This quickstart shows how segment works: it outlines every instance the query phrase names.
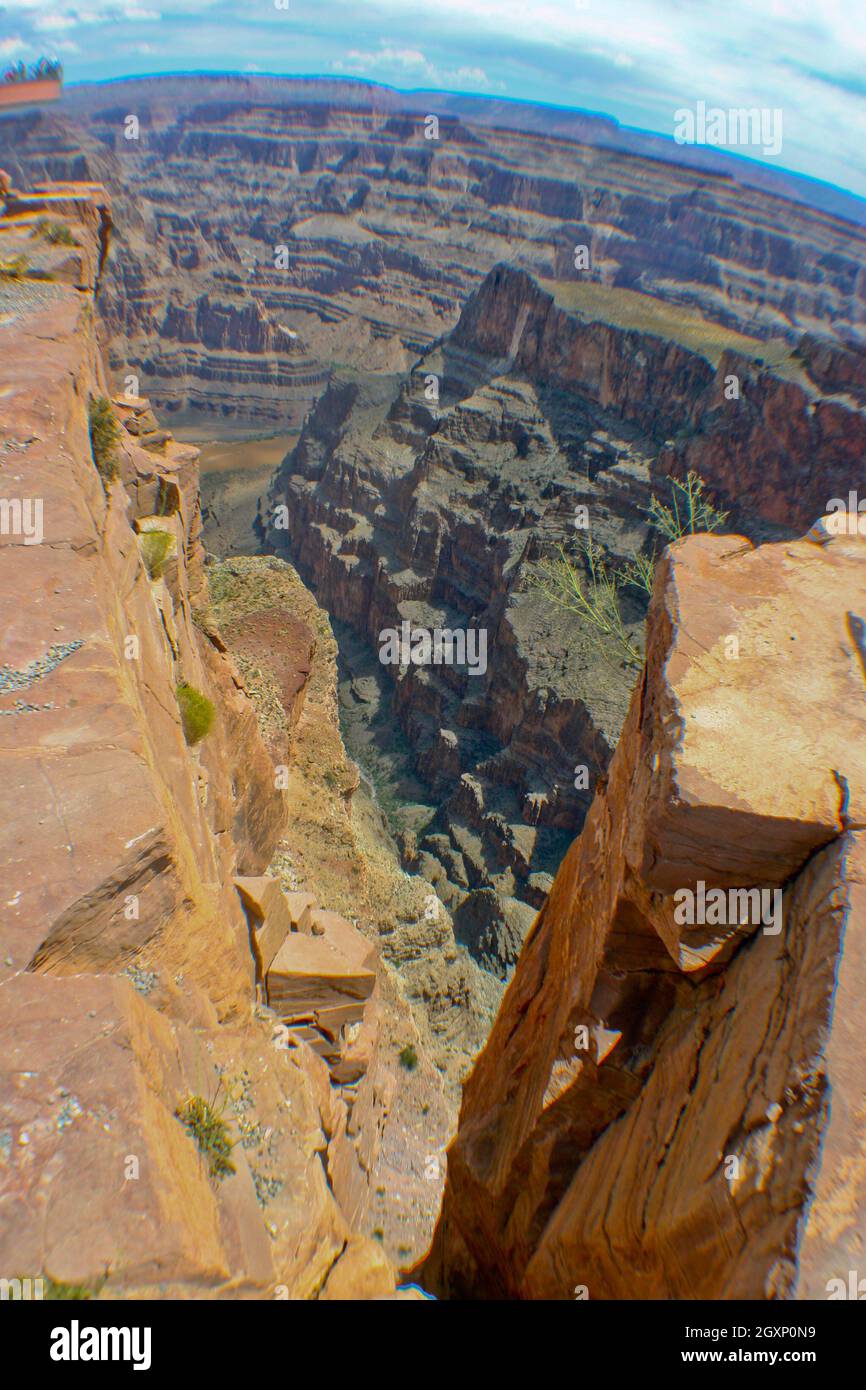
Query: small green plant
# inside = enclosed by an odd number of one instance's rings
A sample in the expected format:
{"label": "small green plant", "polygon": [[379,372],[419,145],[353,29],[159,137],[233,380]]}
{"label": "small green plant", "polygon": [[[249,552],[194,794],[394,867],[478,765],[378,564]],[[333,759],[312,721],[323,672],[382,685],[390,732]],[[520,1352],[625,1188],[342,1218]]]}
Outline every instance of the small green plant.
{"label": "small green plant", "polygon": [[643,590],[648,594],[652,593],[654,579],[656,555],[654,549],[650,555],[639,554],[625,564],[621,573],[624,583]]}
{"label": "small green plant", "polygon": [[188,745],[193,746],[202,740],[211,729],[215,715],[214,705],[207,697],[186,681],[181,681],[176,688],[176,696],[180,711],[184,735]]}
{"label": "small green plant", "polygon": [[8,260],[0,261],[0,279],[4,279],[17,281],[26,277],[29,269],[29,259],[23,255],[17,255]]}
{"label": "small green plant", "polygon": [[140,545],[142,558],[150,578],[155,580],[161,578],[164,572],[176,538],[169,532],[158,530],[143,532],[140,538]]}
{"label": "small green plant", "polygon": [[[626,667],[639,668],[642,662],[641,652],[630,637],[623,617],[620,597],[623,587],[631,586],[652,594],[656,558],[655,545],[649,554],[639,554],[618,569],[609,566],[601,547],[589,537],[578,540],[578,554],[569,554],[561,544],[555,555],[543,558],[529,574],[529,584],[553,604],[574,614],[588,623],[588,630],[602,656],[609,660],[611,651],[618,652]],[[653,495],[646,513],[652,527],[668,542],[680,541],[685,535],[721,529],[729,515],[715,507],[704,495],[705,483],[695,471],[689,471],[685,480],[670,478],[671,506]]]}
{"label": "small green plant", "polygon": [[671,477],[669,481],[671,490],[671,507],[654,495],[651,500],[648,514],[653,525],[669,542],[676,541],[688,534],[715,531],[724,525],[728,514],[714,507],[704,495],[705,483],[695,471],[689,470],[685,481]]}
{"label": "small green plant", "polygon": [[31,234],[34,237],[41,237],[53,245],[76,246],[77,244],[68,226],[64,223],[52,220],[46,217],[40,217],[36,223]]}
{"label": "small green plant", "polygon": [[113,412],[110,401],[106,397],[91,398],[89,406],[89,427],[92,455],[107,492],[109,484],[117,478],[119,472],[116,451],[116,446],[121,431]]}
{"label": "small green plant", "polygon": [[43,1276],[43,1299],[47,1301],[78,1301],[91,1300],[98,1294],[105,1282],[105,1277],[99,1279],[95,1285],[69,1283],[55,1280],[47,1276]]}
{"label": "small green plant", "polygon": [[[685,481],[670,477],[671,506],[667,505],[654,495],[646,512],[652,526],[669,542],[678,541],[687,535],[718,530],[724,525],[729,514],[714,507],[704,495],[705,483],[695,471],[689,471]],[[639,555],[627,563],[622,572],[625,582],[651,594],[656,560],[655,545],[649,555]]]}
{"label": "small green plant", "polygon": [[192,1096],[174,1112],[194,1140],[202,1156],[206,1159],[211,1177],[219,1181],[237,1171],[230,1157],[233,1145],[229,1137],[228,1126],[221,1112],[214,1109],[213,1105],[200,1096]]}
{"label": "small green plant", "polygon": [[403,1047],[399,1054],[399,1059],[400,1063],[406,1070],[411,1071],[415,1070],[418,1065],[418,1059],[416,1050],[413,1044],[410,1043]]}
{"label": "small green plant", "polygon": [[553,604],[587,621],[600,647],[605,654],[608,646],[617,650],[628,666],[639,667],[642,660],[641,653],[630,638],[620,609],[619,592],[625,582],[624,577],[606,565],[602,548],[587,536],[579,541],[579,556],[573,559],[560,544],[554,556],[543,558],[530,577],[530,584]]}

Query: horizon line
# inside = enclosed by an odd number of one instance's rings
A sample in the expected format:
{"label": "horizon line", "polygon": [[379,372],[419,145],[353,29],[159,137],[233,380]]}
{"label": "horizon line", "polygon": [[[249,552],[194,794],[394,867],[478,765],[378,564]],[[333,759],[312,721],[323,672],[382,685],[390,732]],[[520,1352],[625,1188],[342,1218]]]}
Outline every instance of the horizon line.
{"label": "horizon line", "polygon": [[[643,139],[661,141],[672,146],[671,152],[646,152],[640,157],[657,159],[682,168],[690,168],[714,177],[736,177],[736,171],[700,166],[698,152],[706,151],[721,161],[730,160],[745,167],[745,171],[766,171],[769,175],[797,181],[851,200],[862,209],[862,218],[866,223],[866,197],[847,188],[785,166],[777,166],[722,146],[690,144],[678,146],[672,135],[638,126],[632,126],[605,112],[522,97],[430,87],[401,87],[376,79],[349,74],[305,73],[286,73],[224,69],[178,69],[151,73],[131,73],[107,78],[85,78],[62,82],[64,91],[89,87],[103,87],[126,82],[165,81],[176,78],[227,79],[253,82],[264,79],[281,82],[342,83],[380,89],[404,97],[437,95],[487,103],[502,102],[520,107],[546,110],[605,123],[616,132],[630,133]],[[810,205],[816,211],[857,224],[855,219]],[[676,157],[673,151],[695,150],[694,159]],[[770,190],[771,194],[791,201],[801,201],[792,196]],[[569,139],[574,137],[560,135],[553,138]],[[621,153],[632,154],[637,152],[621,149]]]}

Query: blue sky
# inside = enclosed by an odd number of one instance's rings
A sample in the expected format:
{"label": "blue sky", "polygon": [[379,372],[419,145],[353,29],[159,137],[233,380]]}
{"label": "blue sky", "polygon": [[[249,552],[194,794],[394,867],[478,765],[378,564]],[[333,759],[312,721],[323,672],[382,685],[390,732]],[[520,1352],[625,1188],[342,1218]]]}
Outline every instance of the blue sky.
{"label": "blue sky", "polygon": [[[631,126],[672,136],[676,110],[697,105],[766,108],[783,112],[782,153],[766,162],[817,177],[866,197],[866,0],[583,0],[344,0],[258,0],[81,0],[0,0],[0,64],[45,54],[63,59],[68,82],[192,69],[365,77],[404,89],[431,88],[553,103],[606,113]],[[737,151],[761,158],[760,150]]]}

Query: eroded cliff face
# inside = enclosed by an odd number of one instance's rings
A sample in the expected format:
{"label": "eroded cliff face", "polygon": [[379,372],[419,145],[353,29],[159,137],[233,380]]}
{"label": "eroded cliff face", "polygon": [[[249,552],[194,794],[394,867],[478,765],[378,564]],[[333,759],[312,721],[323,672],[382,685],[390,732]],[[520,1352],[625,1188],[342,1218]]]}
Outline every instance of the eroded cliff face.
{"label": "eroded cliff face", "polygon": [[[359,1234],[359,1219],[381,1138],[382,1084],[377,1072],[379,956],[353,925],[315,903],[293,904],[265,872],[287,825],[286,801],[238,668],[211,622],[201,538],[196,452],[159,429],[146,400],[119,398],[110,409],[95,329],[94,298],[108,245],[111,218],[104,191],[93,185],[52,186],[18,196],[0,175],[6,210],[0,225],[3,264],[26,254],[24,273],[0,279],[0,495],[3,501],[0,543],[0,761],[0,1010],[4,1056],[0,1072],[0,1267],[9,1277],[41,1277],[114,1296],[362,1297],[392,1294],[395,1275],[379,1244]],[[205,1137],[181,1120],[190,1099],[208,1105],[231,1143],[232,1174],[215,1173]],[[176,692],[183,681],[213,703],[211,728],[184,731]],[[290,724],[308,671],[299,647],[283,693]],[[89,409],[97,402],[120,434],[114,447],[89,431]],[[45,237],[45,217],[66,229],[65,237]]]}
{"label": "eroded cliff face", "polygon": [[[376,983],[362,1012],[351,1000],[337,1002],[320,991],[314,1010],[302,999],[299,1016],[311,1045],[330,1061],[349,1111],[349,1130],[360,1140],[340,1166],[340,1199],[359,1229],[375,1233],[396,1267],[412,1265],[428,1248],[439,1209],[444,1178],[444,1150],[455,1129],[462,1080],[489,1032],[502,987],[456,945],[451,920],[422,875],[405,873],[382,811],[368,795],[342,741],[338,708],[337,649],[330,622],[290,565],[275,556],[233,558],[207,566],[211,604],[207,614],[233,654],[257,712],[262,735],[285,779],[286,819],[269,868],[300,920],[311,909],[302,931],[328,936],[337,914],[343,914],[342,942],[353,925],[363,938],[353,964],[364,963],[368,949],[376,956]],[[271,1004],[295,990],[285,982],[286,952],[274,959]],[[333,1024],[344,1021],[346,1006],[353,1010],[344,1044]],[[303,688],[295,695],[297,673],[305,672]],[[351,964],[347,987],[365,986],[354,978]],[[269,926],[255,928],[267,940]],[[292,939],[294,951],[307,949]]]}
{"label": "eroded cliff face", "polygon": [[[348,376],[329,385],[274,480],[261,532],[278,551],[285,548],[329,611],[359,632],[376,662],[383,632],[394,627],[472,629],[486,633],[488,666],[475,674],[440,666],[385,665],[393,710],[411,747],[413,770],[426,787],[427,822],[404,840],[406,862],[430,878],[455,920],[458,935],[488,970],[506,977],[619,737],[635,673],[594,643],[587,624],[552,607],[531,583],[539,558],[580,536],[574,524],[582,508],[594,543],[619,570],[652,544],[647,514],[653,493],[667,499],[668,477],[695,469],[734,525],[755,537],[794,535],[848,492],[866,450],[866,419],[858,373],[863,357],[804,338],[799,347],[760,341],[632,291],[536,278],[499,265],[468,300],[455,327],[401,378]],[[641,643],[644,608],[638,589],[623,590],[625,618],[635,643]],[[836,359],[844,359],[846,390],[828,395]]]}
{"label": "eroded cliff face", "polygon": [[626,290],[608,290],[567,280],[538,282],[503,265],[495,269],[468,302],[452,335],[446,340],[443,367],[449,377],[449,353],[466,352],[494,360],[507,356],[509,371],[543,389],[567,392],[591,409],[608,411],[636,432],[643,452],[650,457],[652,482],[693,469],[710,487],[731,518],[751,535],[760,521],[802,531],[824,512],[831,497],[847,497],[851,478],[857,478],[866,445],[865,354],[804,335],[795,343],[764,342]]}
{"label": "eroded cliff face", "polygon": [[[866,544],[851,514],[849,534],[832,534],[825,522],[800,541],[754,547],[742,538],[700,535],[672,547],[659,567],[649,619],[646,664],[608,773],[529,936],[486,1047],[467,1082],[437,1235],[421,1276],[443,1295],[520,1298],[824,1298],[832,1280],[860,1267],[866,1202],[866,1115],[860,1018],[866,956],[866,646]],[[757,887],[766,892],[764,919],[740,892]]]}
{"label": "eroded cliff face", "polygon": [[[120,245],[106,278],[102,307],[113,336],[110,362],[119,379],[134,371],[162,412],[218,429],[299,426],[338,363],[369,372],[397,373],[454,326],[463,303],[493,266],[505,260],[536,275],[643,291],[675,306],[698,308],[714,323],[764,339],[795,340],[803,330],[862,345],[866,318],[862,226],[780,195],[786,180],[765,169],[762,188],[744,185],[734,160],[718,169],[714,151],[701,150],[701,173],[670,160],[670,148],[612,148],[609,123],[575,115],[565,130],[551,111],[429,94],[429,100],[360,84],[201,76],[142,80],[67,91],[58,109],[3,122],[0,157],[22,183],[38,178],[100,178],[117,202]],[[586,246],[590,265],[579,277],[574,268],[575,246]],[[425,138],[427,112],[439,113],[438,139]],[[135,138],[127,138],[129,114],[140,122]]]}

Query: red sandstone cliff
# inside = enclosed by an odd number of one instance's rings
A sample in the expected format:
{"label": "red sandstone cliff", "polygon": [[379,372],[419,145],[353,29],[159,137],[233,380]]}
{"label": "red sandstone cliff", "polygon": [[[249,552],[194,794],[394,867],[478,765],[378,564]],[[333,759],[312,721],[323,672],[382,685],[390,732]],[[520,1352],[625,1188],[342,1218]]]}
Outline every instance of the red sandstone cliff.
{"label": "red sandstone cliff", "polygon": [[[52,1279],[117,1296],[364,1297],[393,1292],[394,1274],[377,1244],[356,1234],[351,1223],[378,1138],[378,1093],[363,1079],[376,1053],[375,1013],[366,1006],[378,983],[375,950],[334,913],[320,930],[287,901],[274,881],[262,877],[286,821],[283,797],[237,668],[207,618],[196,452],[158,429],[145,400],[115,402],[117,477],[100,476],[88,429],[88,407],[108,394],[95,334],[94,296],[108,243],[109,205],[98,186],[68,186],[8,197],[0,232],[4,264],[26,255],[25,271],[0,280],[0,494],[6,503],[0,544],[0,1267],[7,1276]],[[224,1119],[235,1172],[219,1180],[178,1114],[195,1097]],[[175,689],[182,680],[212,701],[213,725],[198,743],[185,738]],[[44,535],[22,534],[12,502],[41,506]],[[169,537],[163,565],[147,567],[146,536],[156,530]],[[66,227],[67,238],[45,239],[38,218],[47,216]],[[348,1067],[357,1085],[354,1102],[345,1100],[337,1083]],[[281,1002],[276,976],[293,1000],[306,988],[304,1007]],[[318,1018],[328,1003],[342,1006],[339,1020]]]}
{"label": "red sandstone cliff", "polygon": [[[610,770],[524,947],[486,1048],[466,1084],[457,1138],[451,1147],[442,1216],[422,1277],[442,1295],[528,1298],[825,1298],[830,1280],[862,1267],[866,1187],[866,1106],[861,1018],[866,974],[866,539],[855,534],[831,537],[820,526],[810,539],[756,548],[736,537],[696,536],[670,550],[659,568],[648,626],[647,657]],[[767,932],[753,919],[691,927],[677,923],[675,893],[759,887],[782,892],[782,915]]]}

